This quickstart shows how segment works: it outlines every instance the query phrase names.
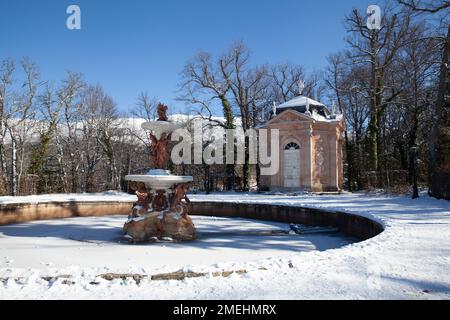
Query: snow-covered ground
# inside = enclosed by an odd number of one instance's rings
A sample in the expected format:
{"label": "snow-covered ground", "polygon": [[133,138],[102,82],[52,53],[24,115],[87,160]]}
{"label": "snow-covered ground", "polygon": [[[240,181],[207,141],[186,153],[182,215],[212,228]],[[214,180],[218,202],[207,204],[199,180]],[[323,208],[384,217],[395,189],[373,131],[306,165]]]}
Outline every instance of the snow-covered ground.
{"label": "snow-covered ground", "polygon": [[339,233],[289,235],[289,225],[285,223],[270,222],[245,219],[238,219],[196,216],[192,217],[196,227],[197,241],[178,243],[161,242],[131,245],[122,239],[122,227],[126,220],[126,216],[107,216],[105,217],[83,217],[38,221],[0,227],[0,242],[2,249],[0,260],[0,266],[6,265],[10,268],[38,268],[45,271],[47,266],[60,269],[76,265],[97,269],[98,274],[112,269],[115,272],[128,273],[131,266],[142,266],[147,274],[153,274],[173,271],[189,265],[221,263],[231,261],[256,261],[274,256],[288,256],[300,251],[325,250],[343,246],[358,240]]}
{"label": "snow-covered ground", "polygon": [[135,201],[136,197],[132,195],[126,193],[122,193],[114,191],[107,191],[109,192],[97,193],[88,193],[76,194],[72,193],[64,194],[50,194],[42,195],[20,196],[6,196],[0,197],[0,204],[29,203],[35,204],[39,203],[60,202],[80,201],[85,202],[126,202]]}
{"label": "snow-covered ground", "polygon": [[[20,225],[0,227],[0,298],[17,299],[23,298],[140,299],[392,299],[450,299],[450,202],[430,198],[425,195],[415,201],[405,197],[358,194],[328,195],[304,195],[298,196],[239,194],[190,195],[192,201],[267,203],[335,209],[367,216],[382,222],[386,229],[383,233],[369,240],[323,251],[311,251],[301,245],[311,246],[314,242],[300,244],[294,239],[287,238],[283,244],[279,238],[259,241],[277,241],[262,250],[257,242],[250,241],[245,256],[230,248],[243,244],[241,239],[222,243],[219,248],[229,250],[222,255],[212,250],[209,259],[202,259],[198,253],[201,248],[190,243],[174,244],[156,244],[167,249],[153,256],[155,262],[149,263],[151,258],[134,257],[134,252],[149,252],[146,247],[155,244],[134,246],[106,243],[100,235],[119,223],[122,217],[83,218],[49,221],[38,221]],[[106,280],[97,275],[107,272],[150,275],[157,271],[178,271],[183,264],[183,271],[207,272],[206,276],[181,280],[152,280],[147,276],[138,283],[131,278]],[[247,224],[258,230],[271,230],[275,228],[286,228],[283,224],[250,221],[241,219],[229,222],[225,219],[210,220],[199,217],[196,222],[206,232],[216,232],[222,223],[231,223],[232,229]],[[34,236],[43,232],[37,229],[49,227],[48,235],[58,242],[51,244],[45,244],[63,256],[33,256],[31,244],[38,247],[49,238]],[[246,270],[226,277],[215,277],[214,271]],[[128,196],[109,193],[93,197],[130,199]],[[33,198],[35,202],[61,200],[64,196],[48,199]],[[62,221],[71,222],[71,233],[63,230],[69,226]],[[92,263],[104,260],[104,269]],[[94,237],[93,242],[75,241]],[[6,203],[12,199],[0,199],[0,203]],[[84,230],[87,223],[90,231]],[[48,279],[60,275],[65,277]],[[76,250],[83,252],[77,255]],[[69,196],[78,199],[76,195]]]}

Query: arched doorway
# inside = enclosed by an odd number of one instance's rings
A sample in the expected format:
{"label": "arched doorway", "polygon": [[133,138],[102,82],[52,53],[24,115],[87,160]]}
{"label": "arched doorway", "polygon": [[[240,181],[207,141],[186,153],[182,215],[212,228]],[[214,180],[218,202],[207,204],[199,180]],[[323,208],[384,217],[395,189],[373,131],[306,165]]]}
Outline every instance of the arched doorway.
{"label": "arched doorway", "polygon": [[300,187],[300,147],[296,142],[291,142],[286,145],[284,149],[284,161],[283,165],[284,177],[284,187],[289,188],[296,188]]}

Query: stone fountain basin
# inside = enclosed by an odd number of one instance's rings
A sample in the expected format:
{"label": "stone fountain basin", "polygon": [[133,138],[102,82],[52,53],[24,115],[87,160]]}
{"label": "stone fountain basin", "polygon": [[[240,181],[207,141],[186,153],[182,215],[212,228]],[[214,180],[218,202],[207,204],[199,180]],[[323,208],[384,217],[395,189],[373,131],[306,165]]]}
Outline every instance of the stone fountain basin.
{"label": "stone fountain basin", "polygon": [[127,175],[124,179],[128,181],[141,182],[145,184],[147,188],[158,190],[166,190],[170,188],[176,184],[192,182],[194,177],[190,176],[178,176],[169,174],[165,175],[159,174],[148,174],[144,175]]}

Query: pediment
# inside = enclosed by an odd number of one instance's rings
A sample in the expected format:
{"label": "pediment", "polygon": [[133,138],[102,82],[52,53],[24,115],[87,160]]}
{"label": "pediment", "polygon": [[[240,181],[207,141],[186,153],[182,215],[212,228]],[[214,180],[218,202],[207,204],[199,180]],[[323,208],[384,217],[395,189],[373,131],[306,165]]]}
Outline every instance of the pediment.
{"label": "pediment", "polygon": [[294,110],[290,109],[287,110],[279,114],[273,118],[267,123],[268,125],[273,124],[291,123],[294,122],[313,122],[314,120],[310,117],[304,114]]}

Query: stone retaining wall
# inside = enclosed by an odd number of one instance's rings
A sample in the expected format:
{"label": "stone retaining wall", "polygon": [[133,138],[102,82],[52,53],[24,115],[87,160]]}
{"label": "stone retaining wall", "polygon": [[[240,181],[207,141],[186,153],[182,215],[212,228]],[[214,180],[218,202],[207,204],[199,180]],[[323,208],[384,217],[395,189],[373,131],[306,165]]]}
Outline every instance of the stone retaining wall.
{"label": "stone retaining wall", "polygon": [[[282,205],[217,202],[192,202],[192,215],[227,217],[235,217],[300,224],[311,226],[334,226],[344,233],[364,240],[375,236],[383,231],[382,225],[368,218],[353,214],[310,208]],[[77,217],[115,215],[129,215],[133,202],[73,202],[25,203],[0,205],[0,225],[12,224],[36,220]]]}
{"label": "stone retaining wall", "polygon": [[50,219],[55,219],[73,217],[102,216],[109,215],[127,215],[131,212],[132,202],[110,202],[106,201],[100,202],[82,202],[71,201],[67,202],[30,203],[6,204],[0,205],[0,225],[19,223],[28,221]]}
{"label": "stone retaining wall", "polygon": [[382,225],[377,222],[362,216],[341,212],[329,211],[320,209],[282,205],[239,203],[198,202],[193,202],[193,206],[192,215],[197,215],[227,217],[237,217],[300,224],[311,226],[332,226],[337,228],[342,232],[362,240],[368,239],[377,235],[383,231]]}

